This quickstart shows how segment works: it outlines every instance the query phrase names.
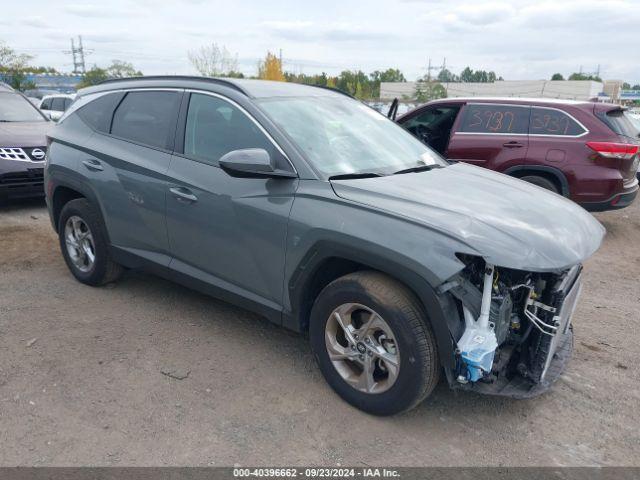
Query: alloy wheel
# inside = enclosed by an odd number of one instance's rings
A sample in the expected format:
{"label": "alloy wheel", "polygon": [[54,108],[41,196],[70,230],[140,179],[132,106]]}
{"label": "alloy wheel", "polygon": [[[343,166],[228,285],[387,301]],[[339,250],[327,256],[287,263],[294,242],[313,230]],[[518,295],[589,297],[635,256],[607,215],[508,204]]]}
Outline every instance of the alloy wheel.
{"label": "alloy wheel", "polygon": [[331,314],[325,325],[325,343],[328,355],[333,365],[344,381],[356,389],[363,392],[373,394],[381,393],[389,389],[395,382],[398,376],[400,367],[400,354],[397,343],[392,330],[385,320],[380,315],[370,308],[356,303],[346,303],[336,308]]}
{"label": "alloy wheel", "polygon": [[93,237],[91,231],[85,221],[78,216],[74,216],[69,217],[65,225],[64,234],[65,243],[68,255],[75,267],[82,272],[87,273],[92,269],[95,262],[95,246]]}

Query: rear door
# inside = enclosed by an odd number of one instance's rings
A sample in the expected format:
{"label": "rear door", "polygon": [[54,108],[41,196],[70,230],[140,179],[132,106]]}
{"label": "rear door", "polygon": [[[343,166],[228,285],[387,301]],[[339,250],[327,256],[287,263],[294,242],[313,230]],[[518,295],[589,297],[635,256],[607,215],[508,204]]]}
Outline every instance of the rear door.
{"label": "rear door", "polygon": [[96,132],[90,140],[91,150],[82,162],[82,167],[99,197],[112,244],[128,252],[166,266],[170,262],[165,218],[167,174],[175,135],[175,128],[182,95],[182,90],[145,90],[128,92],[120,99],[107,128],[107,135]]}
{"label": "rear door", "polygon": [[501,171],[512,166],[526,163],[529,142],[528,137],[528,132],[530,117],[530,107],[521,105],[482,103],[467,103],[458,116],[445,155],[449,159],[473,164],[494,170]]}

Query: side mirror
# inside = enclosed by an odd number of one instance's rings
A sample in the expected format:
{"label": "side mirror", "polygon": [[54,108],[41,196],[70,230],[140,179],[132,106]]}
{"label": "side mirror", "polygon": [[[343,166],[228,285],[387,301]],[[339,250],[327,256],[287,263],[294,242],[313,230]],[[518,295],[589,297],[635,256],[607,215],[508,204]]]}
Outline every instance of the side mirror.
{"label": "side mirror", "polygon": [[297,176],[295,173],[278,169],[276,167],[275,161],[266,150],[257,148],[233,150],[229,152],[220,158],[219,163],[220,167],[226,171],[230,176],[245,177],[279,177],[292,178]]}

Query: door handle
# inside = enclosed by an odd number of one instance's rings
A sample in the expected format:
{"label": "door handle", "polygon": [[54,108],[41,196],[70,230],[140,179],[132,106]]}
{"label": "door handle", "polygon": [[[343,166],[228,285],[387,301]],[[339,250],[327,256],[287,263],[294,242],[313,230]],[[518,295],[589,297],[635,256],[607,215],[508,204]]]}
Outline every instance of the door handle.
{"label": "door handle", "polygon": [[189,189],[182,187],[171,187],[169,190],[174,196],[177,200],[189,203],[193,203],[198,200],[197,196],[192,193]]}
{"label": "door handle", "polygon": [[85,167],[90,170],[95,171],[103,171],[104,169],[100,162],[97,160],[91,159],[87,159],[89,160],[83,160],[82,162]]}
{"label": "door handle", "polygon": [[504,147],[509,148],[520,148],[524,146],[522,143],[515,141],[511,141],[503,144]]}

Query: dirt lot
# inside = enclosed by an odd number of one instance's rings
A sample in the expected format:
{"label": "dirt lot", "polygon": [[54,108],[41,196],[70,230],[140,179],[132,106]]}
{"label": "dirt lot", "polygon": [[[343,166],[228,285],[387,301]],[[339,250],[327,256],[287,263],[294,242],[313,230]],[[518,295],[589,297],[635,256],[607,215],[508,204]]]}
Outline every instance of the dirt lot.
{"label": "dirt lot", "polygon": [[[131,272],[118,284],[96,289],[79,284],[67,272],[42,201],[0,207],[0,465],[231,465],[290,464],[428,466],[433,465],[640,465],[640,370],[636,367],[640,354],[638,326],[640,317],[640,202],[623,211],[596,214],[608,231],[604,246],[586,266],[586,285],[575,318],[576,352],[567,372],[550,393],[533,400],[515,401],[451,392],[443,383],[418,409],[394,418],[377,418],[361,413],[340,400],[325,383],[316,368],[306,340],[250,313],[151,276]],[[178,381],[162,372],[175,374],[188,377]]]}

